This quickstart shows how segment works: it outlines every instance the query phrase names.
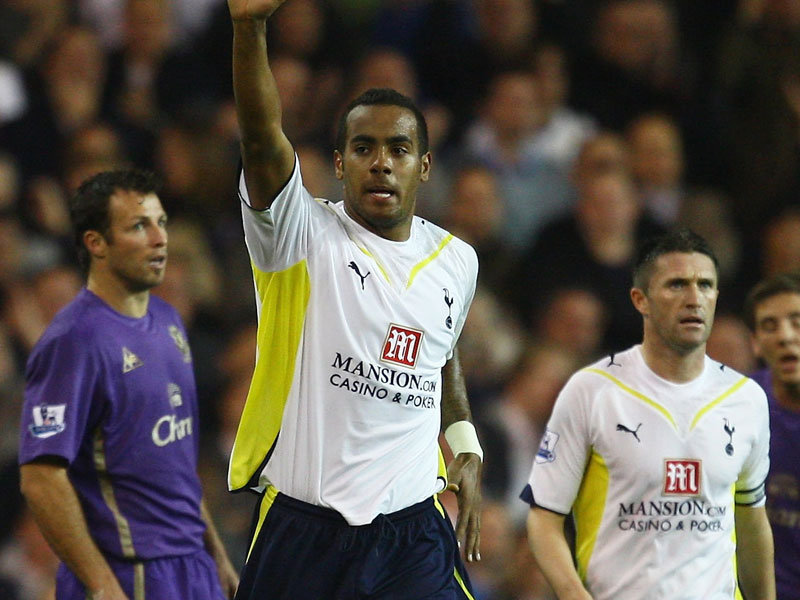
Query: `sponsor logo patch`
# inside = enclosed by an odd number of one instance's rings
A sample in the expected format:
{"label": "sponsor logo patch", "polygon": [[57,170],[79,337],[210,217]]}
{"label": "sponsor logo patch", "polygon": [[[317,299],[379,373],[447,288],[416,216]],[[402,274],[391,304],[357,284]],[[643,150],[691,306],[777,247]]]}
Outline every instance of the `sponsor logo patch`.
{"label": "sponsor logo patch", "polygon": [[64,417],[66,405],[49,405],[43,404],[32,408],[33,423],[29,427],[32,434],[38,438],[47,438],[62,432],[65,428]]}
{"label": "sponsor logo patch", "polygon": [[143,363],[140,358],[126,347],[124,345],[122,348],[123,362],[123,374],[127,373],[143,365]]}
{"label": "sponsor logo patch", "polygon": [[172,383],[168,383],[167,387],[167,391],[170,404],[174,409],[183,405],[180,387],[176,384]]}
{"label": "sponsor logo patch", "polygon": [[701,483],[701,461],[696,459],[666,459],[664,462],[664,484],[663,493],[666,495],[699,495]]}
{"label": "sponsor logo patch", "polygon": [[547,429],[543,435],[539,450],[537,452],[535,459],[535,463],[542,463],[553,462],[555,459],[555,448],[560,436],[554,431]]}
{"label": "sponsor logo patch", "polygon": [[416,363],[423,336],[423,332],[419,330],[404,327],[394,324],[390,324],[381,354],[381,361],[397,364],[406,367],[415,368]]}

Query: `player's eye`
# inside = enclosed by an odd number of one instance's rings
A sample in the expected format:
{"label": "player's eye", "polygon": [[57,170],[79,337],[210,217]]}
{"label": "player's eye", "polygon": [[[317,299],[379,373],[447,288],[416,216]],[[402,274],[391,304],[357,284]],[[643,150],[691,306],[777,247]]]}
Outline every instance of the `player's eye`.
{"label": "player's eye", "polygon": [[769,318],[771,319],[766,319],[760,322],[760,328],[763,332],[770,333],[776,331],[777,327],[777,320]]}

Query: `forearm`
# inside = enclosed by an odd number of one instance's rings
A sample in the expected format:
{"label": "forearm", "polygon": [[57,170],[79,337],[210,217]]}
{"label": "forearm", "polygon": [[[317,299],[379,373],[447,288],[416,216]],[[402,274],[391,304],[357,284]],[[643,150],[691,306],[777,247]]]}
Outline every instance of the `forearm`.
{"label": "forearm", "polygon": [[224,546],[211,517],[210,513],[204,500],[201,503],[201,516],[206,526],[204,537],[204,545],[206,549],[218,564],[222,561],[228,562],[228,556]]}
{"label": "forearm", "polygon": [[206,529],[204,535],[204,546],[215,562],[221,587],[226,598],[234,598],[238,587],[239,581],[238,573],[232,564],[230,560],[224,545],[215,527],[210,513],[204,500],[201,503],[201,517],[206,525]]}
{"label": "forearm", "polygon": [[266,37],[266,18],[233,20],[233,86],[243,145],[247,148],[268,146],[276,129],[280,129],[281,115],[280,101],[276,84],[268,63]]}
{"label": "forearm", "polygon": [[559,600],[591,600],[591,597],[583,585],[575,569],[571,553],[564,534],[564,517],[540,508],[533,508],[529,514],[527,522],[528,538],[530,547],[539,566]]}
{"label": "forearm", "polygon": [[447,361],[442,369],[442,404],[441,408],[442,430],[446,430],[449,426],[458,421],[472,421],[471,413],[467,396],[466,386],[458,355],[458,350],[456,349],[451,359]]}
{"label": "forearm", "polygon": [[90,535],[85,516],[76,493],[66,474],[66,469],[50,465],[28,464],[21,467],[21,488],[33,516],[48,543],[59,557],[81,581],[92,594],[98,595],[104,593],[110,598],[122,593],[118,582],[102,553]]}
{"label": "forearm", "polygon": [[735,515],[737,539],[737,565],[739,584],[744,596],[749,600],[775,600],[776,594],[774,572],[774,555],[773,540],[771,530],[764,507],[756,508],[736,507]]}
{"label": "forearm", "polygon": [[241,149],[251,206],[259,210],[270,207],[273,199],[281,187],[290,177],[294,164],[293,148],[282,130],[280,100],[275,80],[269,66],[266,39],[266,17],[255,18],[233,18],[233,84],[239,125],[241,132]]}

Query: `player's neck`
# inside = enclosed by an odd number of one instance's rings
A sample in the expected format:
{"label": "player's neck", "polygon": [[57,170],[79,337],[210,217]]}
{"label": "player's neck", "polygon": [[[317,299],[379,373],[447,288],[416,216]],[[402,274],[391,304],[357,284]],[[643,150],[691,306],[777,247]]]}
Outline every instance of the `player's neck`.
{"label": "player's neck", "polygon": [[146,314],[149,301],[149,290],[138,292],[132,292],[119,280],[102,273],[90,272],[87,281],[87,289],[99,297],[113,309],[123,315],[136,318],[141,318]]}
{"label": "player's neck", "polygon": [[645,362],[649,368],[661,378],[674,383],[686,383],[700,376],[703,371],[705,363],[705,343],[691,350],[684,352],[663,344],[654,343],[646,338],[642,344],[642,352]]}
{"label": "player's neck", "polygon": [[773,374],[772,381],[772,390],[778,404],[782,407],[791,411],[800,413],[800,385],[786,384],[778,381]]}

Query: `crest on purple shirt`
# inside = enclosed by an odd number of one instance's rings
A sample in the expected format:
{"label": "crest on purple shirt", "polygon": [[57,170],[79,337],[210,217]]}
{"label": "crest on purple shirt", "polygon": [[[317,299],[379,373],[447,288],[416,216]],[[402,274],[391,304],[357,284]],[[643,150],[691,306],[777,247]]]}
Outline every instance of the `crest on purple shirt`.
{"label": "crest on purple shirt", "polygon": [[127,373],[143,365],[144,364],[140,358],[126,347],[124,345],[122,348],[123,360],[123,374]]}
{"label": "crest on purple shirt", "polygon": [[191,362],[191,352],[188,343],[181,330],[176,325],[170,325],[168,329],[169,333],[183,357],[184,362],[187,363]]}

